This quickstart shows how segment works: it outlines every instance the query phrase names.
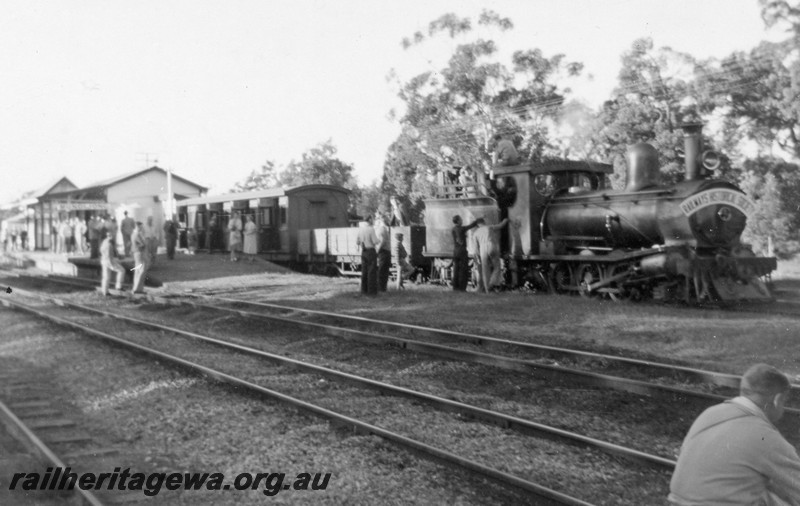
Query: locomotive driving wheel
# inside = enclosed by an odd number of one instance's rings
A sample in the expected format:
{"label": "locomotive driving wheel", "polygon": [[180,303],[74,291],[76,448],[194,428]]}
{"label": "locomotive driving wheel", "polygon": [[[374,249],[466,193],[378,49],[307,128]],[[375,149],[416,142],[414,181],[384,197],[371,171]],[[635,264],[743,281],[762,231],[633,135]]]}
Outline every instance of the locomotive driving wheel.
{"label": "locomotive driving wheel", "polygon": [[582,297],[591,297],[599,294],[599,291],[590,291],[590,285],[599,281],[601,278],[600,267],[596,264],[581,264],[577,270],[578,291]]}
{"label": "locomotive driving wheel", "polygon": [[[604,291],[613,302],[631,299],[634,295],[630,289],[624,286],[625,278],[610,282],[609,286]],[[609,266],[606,270],[605,268],[606,279],[617,277],[628,273],[630,269],[630,266],[625,264]]]}
{"label": "locomotive driving wheel", "polygon": [[549,274],[549,284],[553,292],[558,293],[567,293],[573,285],[572,272],[569,265],[565,262],[560,262],[552,265]]}

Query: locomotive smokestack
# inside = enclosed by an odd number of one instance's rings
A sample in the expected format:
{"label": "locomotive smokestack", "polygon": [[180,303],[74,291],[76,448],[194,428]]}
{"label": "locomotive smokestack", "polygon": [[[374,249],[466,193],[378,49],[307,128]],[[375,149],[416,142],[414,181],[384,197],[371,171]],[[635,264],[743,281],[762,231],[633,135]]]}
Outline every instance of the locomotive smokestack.
{"label": "locomotive smokestack", "polygon": [[701,175],[701,171],[699,163],[701,151],[702,137],[702,131],[703,123],[697,122],[685,123],[681,126],[684,132],[685,154],[685,180],[689,181],[699,179]]}

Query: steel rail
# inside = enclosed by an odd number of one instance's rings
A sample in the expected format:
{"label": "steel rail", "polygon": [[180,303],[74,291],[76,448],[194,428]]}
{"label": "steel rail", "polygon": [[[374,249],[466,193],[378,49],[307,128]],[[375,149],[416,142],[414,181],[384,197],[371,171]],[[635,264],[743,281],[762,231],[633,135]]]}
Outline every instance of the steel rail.
{"label": "steel rail", "polygon": [[[646,396],[659,395],[669,395],[698,400],[704,402],[722,402],[728,397],[675,387],[559,366],[538,363],[531,361],[454,348],[405,338],[389,336],[331,325],[213,305],[199,304],[182,300],[181,304],[236,313],[242,316],[262,318],[298,326],[302,326],[322,330],[329,335],[374,344],[392,344],[401,348],[449,359],[497,367],[506,370],[529,373],[534,377],[552,382],[566,377],[573,383],[596,387],[608,388]],[[229,302],[348,319],[365,323],[382,324],[448,336],[465,336],[469,339],[506,344],[538,347],[538,345],[445,330],[360,317],[260,302],[255,302],[197,294],[191,294],[199,298]],[[578,352],[603,359],[631,361],[640,366],[645,366],[651,362],[586,352]],[[149,294],[148,298],[156,302],[170,302],[167,297]],[[800,419],[800,409],[786,408],[786,414]],[[562,348],[546,347],[568,353],[575,351]],[[793,390],[800,389],[799,385],[792,385]],[[170,297],[181,295],[167,292]],[[714,375],[726,376],[722,373],[710,373]],[[661,363],[664,368],[672,367]]]}
{"label": "steel rail", "polygon": [[[0,419],[10,433],[30,451],[53,467],[63,469],[67,468],[66,464],[31,430],[0,400]],[[82,502],[81,504],[88,504],[92,506],[103,506],[103,503],[90,491],[77,487],[71,489],[78,495]]]}
{"label": "steel rail", "polygon": [[35,295],[50,300],[60,305],[142,326],[153,328],[262,358],[319,374],[376,389],[380,391],[425,402],[436,407],[464,414],[476,419],[491,423],[500,427],[551,438],[598,449],[607,453],[638,463],[646,464],[659,469],[674,470],[675,461],[554,427],[438,396],[344,372],[322,366],[312,364],[280,355],[166,325],[138,319],[117,313],[60,300],[56,297]]}
{"label": "steel rail", "polygon": [[[289,312],[301,313],[372,325],[389,330],[407,330],[431,337],[438,337],[481,345],[485,343],[515,347],[529,352],[558,354],[564,356],[604,361],[612,364],[647,368],[665,373],[673,374],[678,373],[697,382],[702,382],[724,387],[738,389],[741,376],[678,365],[666,364],[647,360],[616,356],[593,352],[525,342],[476,334],[460,332],[417,325],[316,310],[256,301],[249,301],[240,299],[189,293],[185,294],[170,293],[171,296],[201,298],[207,300],[246,305]],[[201,304],[185,301],[181,301],[186,304],[204,308],[240,312],[236,309],[210,304]],[[800,393],[800,385],[792,384],[792,390]],[[152,295],[152,299],[159,299],[158,295]]]}
{"label": "steel rail", "polygon": [[[453,348],[437,344],[423,342],[411,339],[384,335],[314,322],[310,322],[274,315],[208,305],[207,308],[233,312],[246,317],[258,317],[289,324],[323,330],[330,335],[375,344],[392,344],[404,349],[430,354],[444,358],[497,367],[506,370],[529,373],[534,377],[551,381],[566,377],[572,382],[589,386],[608,388],[646,396],[667,394],[696,399],[705,402],[711,401],[720,402],[728,398],[723,396],[614,376],[607,375],[565,367],[537,363],[533,361]],[[800,410],[787,410],[787,412],[795,411],[800,415]]]}
{"label": "steel rail", "polygon": [[136,350],[181,367],[200,375],[209,377],[219,382],[236,386],[255,393],[281,401],[323,417],[351,426],[355,430],[367,434],[377,435],[391,442],[493,479],[559,504],[582,506],[592,506],[589,503],[497,469],[488,466],[380,427],[256,384],[215,369],[127,340],[70,320],[56,316],[19,302],[3,299],[2,304],[18,308],[57,324],[73,328],[90,335]]}

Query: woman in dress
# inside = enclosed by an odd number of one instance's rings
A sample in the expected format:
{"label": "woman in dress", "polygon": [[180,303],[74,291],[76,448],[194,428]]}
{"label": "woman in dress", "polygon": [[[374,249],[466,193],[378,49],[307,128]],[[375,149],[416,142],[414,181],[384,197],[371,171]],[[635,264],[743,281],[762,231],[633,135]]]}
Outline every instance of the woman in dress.
{"label": "woman in dress", "polygon": [[249,256],[249,262],[253,262],[257,253],[257,228],[252,215],[247,215],[247,221],[244,228],[244,254]]}
{"label": "woman in dress", "polygon": [[241,251],[241,242],[242,224],[239,210],[236,211],[229,224],[229,237],[230,259],[233,263],[239,260],[238,256],[238,252]]}

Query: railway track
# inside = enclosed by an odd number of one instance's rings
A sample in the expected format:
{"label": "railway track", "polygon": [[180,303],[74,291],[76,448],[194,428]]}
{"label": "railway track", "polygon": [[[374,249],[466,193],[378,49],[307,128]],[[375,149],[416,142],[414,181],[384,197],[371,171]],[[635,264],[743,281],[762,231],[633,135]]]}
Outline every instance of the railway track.
{"label": "railway track", "polygon": [[[378,435],[392,442],[434,458],[450,463],[512,486],[556,504],[589,504],[585,502],[519,477],[392,431],[260,385],[251,380],[180,357],[126,338],[122,338],[69,318],[52,314],[54,307],[38,308],[15,301],[4,300],[8,305],[29,312],[58,324],[68,326],[119,345],[130,348],[191,371],[260,395],[274,398],[351,427],[356,431]],[[88,314],[101,315],[141,327],[148,327],[159,332],[167,332],[255,356],[303,370],[380,390],[386,394],[412,398],[446,411],[456,411],[469,417],[488,421],[526,432],[569,441],[573,444],[591,446],[616,455],[661,468],[668,468],[674,464],[667,459],[651,456],[548,427],[455,402],[327,369],[199,335],[90,308],[81,308],[69,302],[61,301],[63,308],[79,309]],[[32,295],[42,298],[42,294],[26,294],[20,295]]]}
{"label": "railway track", "polygon": [[[664,396],[680,402],[693,401],[705,404],[717,403],[737,394],[740,376],[676,365],[560,347],[549,346],[493,337],[329,312],[221,296],[191,293],[179,294],[163,291],[147,298],[158,303],[190,306],[205,311],[222,311],[248,318],[259,318],[321,332],[327,335],[369,344],[389,345],[446,359],[486,365],[509,371],[523,372],[542,380],[610,389],[646,396]],[[462,343],[483,349],[495,349],[503,354],[487,353],[463,347],[445,346],[442,341]],[[800,409],[788,408],[787,423],[800,425]],[[688,382],[712,391],[701,391],[683,387]],[[570,367],[549,363],[554,359],[569,363]],[[91,287],[91,280],[80,280],[80,286]],[[612,374],[597,373],[598,365]],[[795,384],[791,386],[795,394],[800,391],[800,385]],[[63,284],[70,280],[58,279]]]}
{"label": "railway track", "polygon": [[[215,296],[190,294],[194,301],[187,301],[186,297],[171,295],[150,297],[157,302],[183,304],[206,310],[226,311],[250,318],[263,318],[273,321],[321,331],[333,336],[374,344],[387,344],[448,359],[492,366],[507,370],[528,373],[535,377],[550,381],[574,383],[597,388],[608,388],[644,396],[668,396],[682,401],[693,400],[708,404],[720,402],[738,390],[740,376],[644,360],[542,345],[420,326],[268,303]],[[487,353],[437,344],[443,340],[468,343],[473,345],[502,348],[506,353],[520,352],[569,360],[573,363],[595,363],[615,367],[620,370],[633,369],[651,376],[711,385],[727,390],[727,396],[660,383],[656,383],[546,363],[540,361]],[[787,409],[787,415],[800,423],[800,409]],[[378,334],[374,330],[396,332],[392,335]],[[800,391],[800,385],[791,385],[794,392]],[[300,315],[317,318],[313,320],[300,319]],[[239,307],[228,307],[219,303],[229,304]],[[417,338],[428,338],[424,342]]]}
{"label": "railway track", "polygon": [[[59,455],[50,448],[36,433],[34,429],[28,426],[32,424],[24,422],[25,415],[18,411],[27,407],[21,404],[13,405],[14,409],[0,400],[0,421],[14,438],[39,461],[44,464],[43,468],[64,469],[68,467]],[[84,490],[76,485],[72,491],[70,504],[96,506],[103,506],[104,502],[99,499],[91,490]],[[39,426],[43,425],[40,421]]]}

